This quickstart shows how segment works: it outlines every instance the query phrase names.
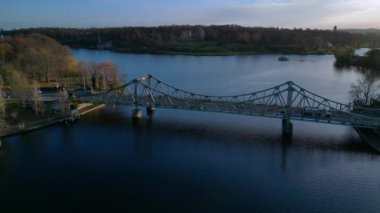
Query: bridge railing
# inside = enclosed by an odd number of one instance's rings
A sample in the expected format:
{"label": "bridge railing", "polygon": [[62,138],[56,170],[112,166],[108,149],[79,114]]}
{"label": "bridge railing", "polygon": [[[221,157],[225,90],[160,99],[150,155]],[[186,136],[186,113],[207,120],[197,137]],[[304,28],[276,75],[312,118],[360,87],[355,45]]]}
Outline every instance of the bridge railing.
{"label": "bridge railing", "polygon": [[277,114],[276,115],[290,116],[304,118],[309,118],[322,119],[321,117],[328,117],[332,120],[344,123],[360,123],[360,125],[366,121],[372,124],[379,121],[375,116],[380,116],[380,110],[352,106],[348,104],[343,104],[323,97],[309,91],[292,82],[287,82],[271,88],[255,92],[248,93],[240,95],[226,96],[215,96],[198,94],[186,91],[170,85],[157,79],[149,75],[134,80],[118,88],[90,96],[81,97],[84,99],[105,103],[117,103],[141,105],[159,105],[167,107],[217,111],[245,114],[254,113],[260,113],[264,116]]}
{"label": "bridge railing", "polygon": [[316,100],[317,103],[324,103],[322,104],[336,110],[341,111],[351,112],[351,113],[364,115],[372,117],[380,117],[380,109],[369,108],[363,107],[354,106],[350,104],[345,104],[323,97],[305,89],[294,83],[293,84],[294,86],[301,95],[305,95],[306,96],[310,99],[312,100]]}

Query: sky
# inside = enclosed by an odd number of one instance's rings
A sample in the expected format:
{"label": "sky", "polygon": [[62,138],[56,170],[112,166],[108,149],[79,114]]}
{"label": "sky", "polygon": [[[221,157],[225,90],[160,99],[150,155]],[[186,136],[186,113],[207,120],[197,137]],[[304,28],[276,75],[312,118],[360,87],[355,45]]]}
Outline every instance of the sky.
{"label": "sky", "polygon": [[307,28],[331,29],[336,25],[340,28],[380,28],[380,0],[0,0],[0,28],[7,29],[14,29],[34,27],[78,27],[82,28],[97,27],[145,26],[197,24],[206,25],[238,24],[244,26],[262,27]]}

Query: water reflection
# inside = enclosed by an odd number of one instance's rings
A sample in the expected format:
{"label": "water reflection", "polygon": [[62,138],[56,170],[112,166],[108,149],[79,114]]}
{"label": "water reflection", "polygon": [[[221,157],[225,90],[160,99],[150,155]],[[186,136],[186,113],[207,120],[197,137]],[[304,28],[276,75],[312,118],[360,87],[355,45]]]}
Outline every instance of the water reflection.
{"label": "water reflection", "polygon": [[289,141],[287,139],[286,141],[282,143],[281,150],[281,169],[283,173],[286,173],[288,161],[288,149],[290,145]]}
{"label": "water reflection", "polygon": [[[292,143],[287,143],[282,137],[281,120],[217,113],[196,112],[180,110],[157,109],[152,119],[147,118],[145,110],[143,119],[134,123],[131,118],[132,107],[108,107],[86,115],[72,125],[59,124],[23,135],[3,139],[4,147],[0,152],[0,209],[11,211],[30,211],[31,207],[42,206],[45,211],[55,212],[58,206],[69,212],[80,206],[89,211],[104,211],[173,212],[309,212],[380,212],[380,191],[377,187],[380,177],[380,156],[369,148],[350,127],[329,125],[294,121]],[[310,90],[329,98],[344,102],[348,100],[347,93],[351,84],[361,76],[354,71],[337,73],[334,69],[332,56],[294,56],[295,60],[280,64],[276,56],[268,55],[225,57],[201,57],[136,55],[97,51],[74,51],[74,55],[81,59],[108,60],[116,62],[132,78],[148,73],[156,74],[158,78],[195,92],[223,95],[254,91],[292,80]]]}
{"label": "water reflection", "polygon": [[335,62],[334,63],[334,67],[336,72],[341,74],[345,72],[354,72],[359,74],[360,76],[361,77],[365,75],[366,73],[370,73],[373,76],[378,80],[380,79],[380,72],[378,71],[365,68],[361,67],[350,66],[344,65],[340,65]]}
{"label": "water reflection", "polygon": [[[372,148],[362,142],[353,129],[349,127],[332,125],[318,124],[296,121],[294,124],[294,134],[291,139],[281,136],[281,119],[272,119],[213,113],[194,112],[179,110],[158,109],[154,117],[150,118],[145,115],[142,119],[136,120],[132,119],[130,115],[133,108],[129,107],[107,107],[103,111],[95,112],[96,115],[83,118],[80,123],[87,126],[97,126],[96,129],[104,129],[111,128],[115,131],[120,131],[127,130],[132,126],[132,131],[138,135],[145,134],[160,137],[163,135],[176,135],[181,137],[200,140],[205,139],[213,141],[221,141],[246,144],[254,142],[254,143],[277,144],[286,147],[296,147],[304,149],[315,149],[357,152],[372,153]],[[202,120],[197,119],[202,116]],[[322,131],[326,135],[321,135]]]}
{"label": "water reflection", "polygon": [[[59,200],[44,196],[45,192],[51,195],[64,194],[65,198],[73,201],[79,199],[90,201],[88,205],[84,204],[88,209],[95,209],[90,203],[97,202],[128,210],[141,210],[141,205],[146,206],[146,211],[163,210],[169,211],[191,209],[195,211],[209,208],[221,212],[239,209],[243,206],[250,211],[272,208],[274,212],[285,209],[294,210],[291,203],[295,200],[303,201],[297,208],[304,210],[315,208],[321,211],[329,210],[315,201],[320,197],[327,196],[335,209],[355,208],[351,199],[344,201],[334,198],[340,194],[361,193],[364,197],[363,189],[371,191],[378,175],[375,165],[380,161],[378,155],[359,147],[363,145],[357,138],[348,135],[345,140],[340,132],[337,140],[319,125],[294,122],[295,134],[292,143],[282,139],[281,128],[281,120],[271,119],[249,118],[242,116],[212,113],[192,112],[158,109],[152,120],[145,117],[138,122],[133,122],[131,116],[132,107],[108,107],[82,117],[79,121],[71,125],[57,125],[21,136],[6,138],[5,155],[0,158],[0,189],[0,198],[8,204],[16,201],[28,204],[39,203],[38,199],[30,199],[31,193],[17,194],[21,192],[34,190],[37,198],[49,201],[46,205],[49,209],[61,204]],[[309,127],[320,130],[329,136],[320,139],[310,132]],[[359,207],[378,209],[375,203],[363,202]],[[123,202],[115,201],[114,196],[130,201],[128,208],[123,208]],[[355,184],[359,179],[369,184],[358,187],[346,187]],[[360,164],[362,175],[358,175],[355,161]],[[35,181],[47,179],[52,184],[46,185]],[[378,195],[374,190],[373,194],[367,194],[367,199],[372,199]],[[22,178],[15,178],[20,172],[9,172],[16,168],[22,173]],[[169,206],[156,206],[156,202],[172,204]],[[187,198],[182,201],[175,200],[178,197]],[[21,182],[24,189],[15,186]],[[334,133],[341,128],[332,128]],[[72,189],[78,193],[72,194]],[[36,192],[36,187],[41,189]]]}

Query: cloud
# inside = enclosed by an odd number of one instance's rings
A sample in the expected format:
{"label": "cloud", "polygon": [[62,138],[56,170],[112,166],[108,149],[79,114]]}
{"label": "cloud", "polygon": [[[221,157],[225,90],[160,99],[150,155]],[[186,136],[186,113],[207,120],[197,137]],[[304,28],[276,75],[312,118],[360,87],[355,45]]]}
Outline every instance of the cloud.
{"label": "cloud", "polygon": [[198,22],[223,23],[236,23],[251,26],[268,26],[291,27],[296,27],[329,28],[335,25],[340,25],[346,27],[380,27],[380,23],[375,20],[380,20],[380,1],[374,0],[370,0],[363,4],[363,2],[358,0],[327,0],[322,2],[318,0],[295,0],[287,1],[261,0],[254,3],[250,4],[216,8],[198,15]]}
{"label": "cloud", "polygon": [[332,28],[335,24],[340,28],[366,28],[373,27],[380,28],[380,6],[380,0],[261,0],[135,0],[74,0],[58,1],[36,0],[32,5],[26,0],[0,0],[8,3],[0,11],[0,27],[9,26],[19,27],[40,26],[87,27],[96,26],[100,27],[105,26],[148,25],[195,24],[237,24],[247,26],[286,27]]}

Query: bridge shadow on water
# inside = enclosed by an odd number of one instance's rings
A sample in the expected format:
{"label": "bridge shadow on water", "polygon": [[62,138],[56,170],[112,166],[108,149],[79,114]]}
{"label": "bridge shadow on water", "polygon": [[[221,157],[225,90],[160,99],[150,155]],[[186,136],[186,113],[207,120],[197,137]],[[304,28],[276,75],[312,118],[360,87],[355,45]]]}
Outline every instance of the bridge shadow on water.
{"label": "bridge shadow on water", "polygon": [[[373,154],[377,155],[378,153],[366,143],[362,141],[352,127],[332,126],[336,128],[345,128],[345,132],[338,135],[328,135],[326,136],[321,133],[303,132],[305,126],[305,122],[295,122],[293,137],[290,139],[283,137],[281,131],[281,120],[275,119],[248,117],[240,124],[238,120],[245,116],[233,115],[221,115],[225,118],[218,120],[212,120],[219,115],[215,113],[192,112],[188,113],[191,118],[193,114],[201,115],[208,114],[213,114],[211,119],[205,118],[188,120],[183,117],[176,119],[171,115],[166,114],[151,118],[145,117],[139,120],[133,120],[129,113],[132,108],[126,107],[107,107],[105,110],[99,111],[84,117],[79,122],[86,125],[105,126],[120,130],[127,129],[132,129],[136,135],[151,135],[152,137],[169,136],[174,136],[186,139],[186,138],[217,143],[231,143],[243,145],[258,144],[273,146],[277,147],[281,146],[281,149],[296,149],[330,151],[360,153]],[[307,124],[318,130],[323,124],[306,123]],[[262,119],[269,120],[269,124],[259,124]],[[253,122],[252,125],[246,125],[247,119]],[[325,125],[324,128],[329,128],[329,125]],[[310,132],[310,129],[305,130]]]}

